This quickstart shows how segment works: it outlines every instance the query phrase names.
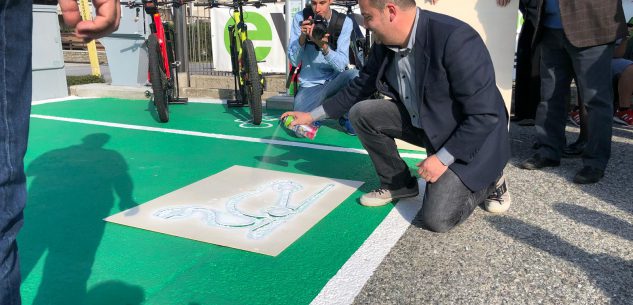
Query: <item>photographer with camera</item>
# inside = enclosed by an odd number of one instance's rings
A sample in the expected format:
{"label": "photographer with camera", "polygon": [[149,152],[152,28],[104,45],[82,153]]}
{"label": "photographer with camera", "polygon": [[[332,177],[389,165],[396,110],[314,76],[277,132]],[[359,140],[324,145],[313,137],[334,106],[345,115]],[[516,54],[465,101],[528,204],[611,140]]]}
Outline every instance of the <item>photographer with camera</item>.
{"label": "photographer with camera", "polygon": [[[332,10],[330,6],[334,0],[311,0],[311,6],[296,14],[293,21],[288,50],[288,56],[292,65],[296,67],[300,65],[299,86],[294,102],[294,111],[310,112],[322,104],[325,99],[332,96],[342,89],[353,79],[358,76],[358,71],[354,69],[347,69],[349,62],[349,52],[350,38],[352,31],[352,21],[343,14]],[[349,135],[356,135],[346,115],[338,119],[339,123]]]}

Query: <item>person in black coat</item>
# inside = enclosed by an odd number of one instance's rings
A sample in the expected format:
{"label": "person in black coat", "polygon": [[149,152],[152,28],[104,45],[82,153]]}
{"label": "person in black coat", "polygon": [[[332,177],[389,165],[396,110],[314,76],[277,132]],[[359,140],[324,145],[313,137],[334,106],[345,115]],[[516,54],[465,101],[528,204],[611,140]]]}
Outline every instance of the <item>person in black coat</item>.
{"label": "person in black coat", "polygon": [[[493,66],[489,53],[477,32],[464,22],[448,16],[419,9],[413,0],[360,0],[359,4],[365,25],[379,42],[372,47],[370,58],[358,77],[338,94],[326,100],[322,106],[310,112],[285,112],[281,118],[291,115],[295,117],[293,124],[306,124],[329,117],[336,118],[349,110],[351,121],[361,142],[369,154],[381,182],[381,187],[362,196],[359,201],[366,206],[380,206],[399,198],[413,197],[418,194],[418,184],[399,155],[394,138],[426,147],[428,158],[418,163],[418,174],[427,182],[420,220],[425,227],[435,232],[445,232],[463,222],[481,202],[492,212],[504,212],[510,203],[506,185],[502,173],[510,155],[508,136],[508,116],[504,102],[497,88]],[[388,99],[369,99],[376,90]]]}

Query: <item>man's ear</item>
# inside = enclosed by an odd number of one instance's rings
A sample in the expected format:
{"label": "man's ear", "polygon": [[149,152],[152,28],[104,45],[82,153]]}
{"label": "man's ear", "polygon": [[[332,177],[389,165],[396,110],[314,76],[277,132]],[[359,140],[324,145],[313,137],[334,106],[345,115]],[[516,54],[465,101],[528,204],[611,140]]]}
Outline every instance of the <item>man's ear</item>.
{"label": "man's ear", "polygon": [[387,3],[385,7],[389,16],[389,21],[392,22],[398,14],[398,7],[393,3]]}

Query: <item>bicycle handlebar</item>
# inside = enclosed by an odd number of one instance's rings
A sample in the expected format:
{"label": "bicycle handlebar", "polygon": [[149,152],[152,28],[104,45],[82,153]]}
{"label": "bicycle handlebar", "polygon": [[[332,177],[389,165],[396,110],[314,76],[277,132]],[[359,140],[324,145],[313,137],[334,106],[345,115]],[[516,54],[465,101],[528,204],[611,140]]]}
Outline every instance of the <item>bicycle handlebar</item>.
{"label": "bicycle handlebar", "polygon": [[[156,1],[155,3],[159,6],[173,5],[177,8],[187,3],[194,1],[195,0],[172,0],[170,1]],[[129,0],[125,6],[129,8],[142,7],[149,3],[154,3],[154,1],[152,0],[141,0],[141,2],[137,2],[133,0]]]}
{"label": "bicycle handlebar", "polygon": [[332,5],[337,6],[350,8],[356,5],[358,5],[358,1],[356,0],[346,0],[338,1],[336,0],[332,2]]}
{"label": "bicycle handlebar", "polygon": [[242,0],[234,0],[231,2],[220,2],[216,0],[209,0],[208,3],[195,3],[194,6],[198,6],[210,8],[224,7],[228,7],[233,8],[241,6],[253,6],[257,8],[261,8],[263,1],[259,0],[254,1]]}

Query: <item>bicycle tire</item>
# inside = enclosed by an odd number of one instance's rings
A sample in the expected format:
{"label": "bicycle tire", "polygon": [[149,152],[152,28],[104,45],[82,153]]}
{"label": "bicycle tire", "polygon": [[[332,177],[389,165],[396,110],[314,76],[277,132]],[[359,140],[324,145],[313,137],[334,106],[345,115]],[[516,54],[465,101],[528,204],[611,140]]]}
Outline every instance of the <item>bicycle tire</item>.
{"label": "bicycle tire", "polygon": [[242,43],[242,56],[241,67],[243,72],[244,83],[245,85],[242,91],[240,90],[243,95],[244,100],[248,102],[250,109],[253,125],[260,125],[262,120],[262,103],[261,99],[262,91],[262,83],[261,76],[258,69],[256,57],[252,41],[247,39]]}
{"label": "bicycle tire", "polygon": [[148,45],[149,72],[150,82],[152,86],[154,103],[157,111],[160,122],[168,122],[169,118],[168,104],[167,83],[166,74],[163,66],[163,62],[157,38],[155,34],[151,34],[148,38],[147,46]]}

